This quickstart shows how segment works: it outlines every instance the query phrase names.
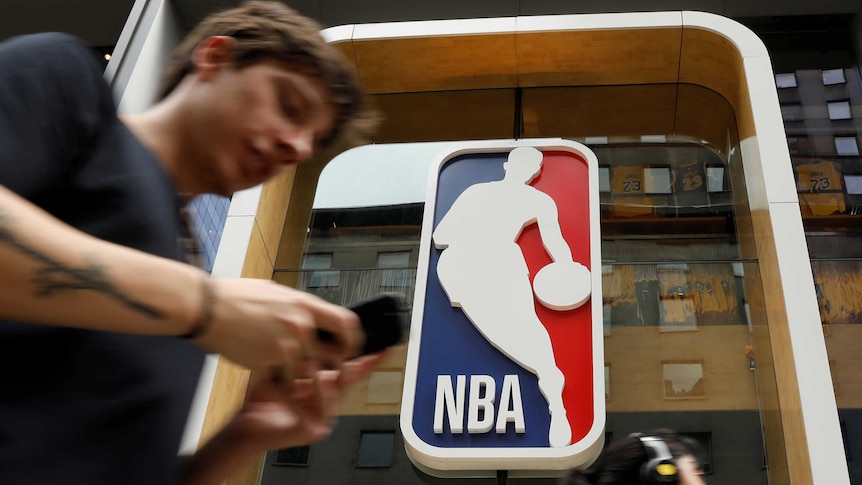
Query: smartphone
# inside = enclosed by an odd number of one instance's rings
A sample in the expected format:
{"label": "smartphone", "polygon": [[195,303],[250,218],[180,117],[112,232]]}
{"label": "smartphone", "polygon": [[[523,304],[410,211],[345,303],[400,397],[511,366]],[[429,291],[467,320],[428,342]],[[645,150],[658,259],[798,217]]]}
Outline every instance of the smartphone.
{"label": "smartphone", "polygon": [[[365,336],[365,343],[359,355],[366,355],[376,353],[401,342],[403,335],[403,324],[399,309],[401,305],[401,295],[394,293],[381,293],[370,298],[347,305],[347,308],[356,313],[360,320],[361,327]],[[318,339],[325,342],[331,342],[335,340],[335,336],[326,330],[317,329]]]}

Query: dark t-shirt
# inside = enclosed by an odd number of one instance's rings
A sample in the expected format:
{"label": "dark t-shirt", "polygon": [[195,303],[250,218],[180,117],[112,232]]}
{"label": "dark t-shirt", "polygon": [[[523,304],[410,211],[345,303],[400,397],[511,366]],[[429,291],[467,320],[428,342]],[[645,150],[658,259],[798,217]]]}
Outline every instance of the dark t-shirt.
{"label": "dark t-shirt", "polygon": [[[98,484],[168,484],[178,482],[178,447],[205,354],[200,348],[184,340],[167,336],[139,336],[0,321],[0,485]],[[156,159],[117,118],[112,97],[93,54],[75,39],[61,34],[39,34],[0,42],[0,183],[72,226],[93,236],[168,258],[182,259],[178,239],[182,228],[175,185]]]}

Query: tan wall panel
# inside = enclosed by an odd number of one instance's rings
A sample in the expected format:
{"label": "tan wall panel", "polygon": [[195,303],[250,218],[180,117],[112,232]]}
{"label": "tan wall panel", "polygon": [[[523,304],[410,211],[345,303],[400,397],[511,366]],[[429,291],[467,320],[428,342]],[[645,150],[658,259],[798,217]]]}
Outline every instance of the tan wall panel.
{"label": "tan wall panel", "polygon": [[752,344],[755,355],[757,369],[756,373],[765,443],[771,479],[775,483],[790,483],[788,462],[775,370],[775,365],[770,337],[767,313],[759,267],[756,263],[746,263],[744,267],[744,278],[745,298],[748,305],[752,331]]}
{"label": "tan wall panel", "polygon": [[374,96],[373,101],[383,115],[383,122],[374,137],[375,142],[382,143],[476,139],[496,139],[512,137],[514,132],[515,94],[514,89],[498,90],[457,91],[382,95]]}
{"label": "tan wall panel", "polygon": [[316,159],[302,164],[297,167],[293,185],[289,194],[289,201],[288,210],[280,214],[285,218],[278,247],[275,269],[293,269],[298,268],[300,264],[318,179],[321,171],[328,159],[327,157],[326,162],[322,159]]}
{"label": "tan wall panel", "polygon": [[201,444],[205,443],[229,421],[230,417],[238,411],[243,404],[249,380],[250,374],[246,369],[235,364],[226,359],[219,359],[213,390],[208,405],[200,442]]}
{"label": "tan wall panel", "polygon": [[[368,404],[368,389],[369,379],[366,378],[356,384],[347,394],[339,411],[339,415],[398,415],[401,411],[401,402],[382,404]],[[407,343],[389,349],[389,355],[384,361],[376,370],[381,371],[387,371],[404,372],[406,364]]]}
{"label": "tan wall panel", "polygon": [[[753,410],[758,408],[754,371],[749,370],[744,354],[744,348],[749,341],[748,327],[741,325],[703,326],[694,331],[660,332],[658,327],[614,327],[610,336],[605,338],[605,362],[611,366],[610,399],[607,404],[607,412],[636,412]],[[665,398],[662,368],[663,363],[681,363],[685,362],[701,362],[703,367],[706,397],[697,399],[681,399]]]}
{"label": "tan wall panel", "polygon": [[739,51],[729,40],[724,37],[708,31],[694,28],[684,28],[682,32],[682,41],[679,71],[679,82],[704,86],[717,92],[727,99],[733,101],[737,100],[739,87],[738,80],[744,76],[743,66]]}
{"label": "tan wall panel", "polygon": [[248,249],[242,270],[241,277],[246,278],[256,278],[271,279],[273,271],[273,267],[265,246],[257,219],[251,233]]}
{"label": "tan wall panel", "polygon": [[[732,193],[732,199],[735,210],[735,216],[736,232],[740,257],[746,259],[757,259],[757,240],[754,229],[755,224],[754,217],[758,215],[751,212],[750,204],[743,163],[739,140],[731,138],[731,142],[734,152],[728,161],[727,167]],[[769,220],[765,219],[755,223],[759,227],[763,227]],[[763,212],[759,212],[759,217],[763,218],[767,215]]]}
{"label": "tan wall panel", "polygon": [[517,39],[518,83],[523,87],[677,83],[678,79],[680,28],[622,30],[608,30],[565,32],[521,33]]}
{"label": "tan wall panel", "polygon": [[642,86],[569,87],[525,89],[522,96],[524,137],[563,137],[575,138],[589,136],[624,136],[673,133],[677,88],[675,84]]}
{"label": "tan wall panel", "polygon": [[764,304],[769,320],[769,335],[773,359],[784,434],[783,439],[786,445],[789,474],[799,483],[812,483],[812,472],[810,464],[807,437],[803,420],[798,386],[798,382],[790,336],[774,239],[768,213],[756,210],[751,212],[758,243],[759,267],[764,295]]}
{"label": "tan wall panel", "polygon": [[256,216],[257,223],[268,258],[273,268],[277,257],[279,244],[289,203],[296,172],[296,166],[290,166],[282,174],[264,185],[261,195]]}
{"label": "tan wall panel", "polygon": [[702,86],[715,91],[731,103],[736,113],[739,134],[742,139],[755,135],[749,102],[747,98],[748,89],[746,84],[743,61],[738,50],[728,39],[713,32],[694,28],[683,28],[682,33],[682,42],[679,69],[679,82]]}
{"label": "tan wall panel", "polygon": [[352,40],[339,41],[341,42],[331,43],[341,52],[344,57],[351,65],[358,74],[358,70],[359,71],[356,65],[356,58],[354,46]]}
{"label": "tan wall panel", "polygon": [[502,34],[498,35],[486,35],[397,39],[388,41],[354,41],[356,59],[364,89],[370,94],[447,90],[511,88],[516,86],[515,47],[515,34]]}
{"label": "tan wall panel", "polygon": [[862,341],[862,326],[855,324],[829,324],[824,326],[826,343],[833,375],[833,380],[836,390],[837,403],[839,408],[862,408],[862,355],[858,347],[858,342]]}

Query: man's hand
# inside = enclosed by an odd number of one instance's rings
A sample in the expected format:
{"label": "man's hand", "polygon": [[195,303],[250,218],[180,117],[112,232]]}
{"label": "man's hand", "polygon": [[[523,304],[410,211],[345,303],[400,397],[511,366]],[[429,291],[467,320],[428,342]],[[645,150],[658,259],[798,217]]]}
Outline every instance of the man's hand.
{"label": "man's hand", "polygon": [[[246,463],[265,451],[309,444],[327,437],[335,425],[335,413],[346,391],[354,384],[368,375],[387,355],[383,353],[361,357],[345,363],[340,370],[320,370],[309,373],[312,377],[299,379],[287,387],[284,381],[264,377],[250,384],[246,403],[225,428],[191,458],[186,468],[183,485],[214,485],[219,484]],[[308,360],[302,366],[314,366]]]}
{"label": "man's hand", "polygon": [[[334,416],[346,390],[358,381],[366,377],[384,358],[385,353],[362,357],[345,363],[340,371],[320,370],[313,373],[311,378],[298,379],[291,385],[268,378],[259,379],[250,386],[246,403],[229,426],[237,438],[246,446],[252,446],[257,451],[278,449],[312,443],[327,437],[335,424]],[[310,361],[304,361],[303,366],[311,366]]]}
{"label": "man's hand", "polygon": [[[277,369],[287,383],[297,378],[310,376],[307,365],[301,363],[307,361],[319,362],[323,367],[338,368],[361,348],[364,339],[356,314],[342,307],[331,304],[315,296],[267,280],[249,279],[214,279],[209,281],[212,293],[212,321],[204,333],[194,341],[211,351],[219,353],[231,360],[252,370]],[[336,337],[333,342],[320,342],[317,338],[317,328],[326,330]]]}

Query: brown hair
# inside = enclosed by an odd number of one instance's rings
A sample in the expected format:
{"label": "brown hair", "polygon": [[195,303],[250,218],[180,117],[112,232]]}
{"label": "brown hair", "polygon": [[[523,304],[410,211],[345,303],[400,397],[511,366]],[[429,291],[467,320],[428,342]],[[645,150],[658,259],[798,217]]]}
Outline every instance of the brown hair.
{"label": "brown hair", "polygon": [[232,60],[236,69],[265,61],[278,61],[299,72],[322,80],[337,114],[332,131],[321,143],[326,148],[347,132],[353,134],[369,132],[374,123],[374,115],[365,105],[364,97],[357,77],[338,49],[326,42],[320,34],[321,26],[315,21],[300,14],[282,3],[273,1],[248,1],[235,8],[222,11],[206,17],[190,32],[175,50],[170,64],[166,70],[160,94],[160,99],[169,95],[194,68],[192,61],[192,53],[201,41],[212,36],[230,36],[236,40]]}
{"label": "brown hair", "polygon": [[[558,484],[562,485],[634,485],[644,483],[641,479],[641,467],[648,461],[649,456],[639,438],[633,435],[623,439],[615,441],[606,448],[595,462],[585,470],[572,469]],[[687,436],[681,435],[667,429],[656,429],[644,435],[660,438],[668,447],[674,459],[687,455],[692,455],[700,461],[702,450],[697,441]]]}

